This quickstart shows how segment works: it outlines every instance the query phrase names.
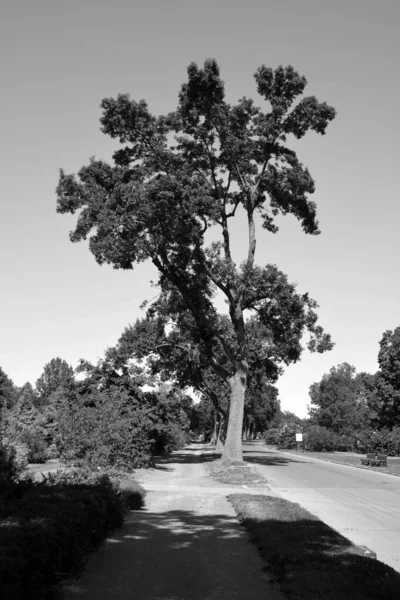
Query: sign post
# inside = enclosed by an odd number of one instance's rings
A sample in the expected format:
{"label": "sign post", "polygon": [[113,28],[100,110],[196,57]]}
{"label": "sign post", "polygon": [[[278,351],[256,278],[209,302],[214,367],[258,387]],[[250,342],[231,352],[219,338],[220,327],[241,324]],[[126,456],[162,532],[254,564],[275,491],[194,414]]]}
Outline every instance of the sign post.
{"label": "sign post", "polygon": [[301,443],[303,441],[303,437],[302,433],[296,433],[296,452],[298,452],[298,447],[300,442]]}

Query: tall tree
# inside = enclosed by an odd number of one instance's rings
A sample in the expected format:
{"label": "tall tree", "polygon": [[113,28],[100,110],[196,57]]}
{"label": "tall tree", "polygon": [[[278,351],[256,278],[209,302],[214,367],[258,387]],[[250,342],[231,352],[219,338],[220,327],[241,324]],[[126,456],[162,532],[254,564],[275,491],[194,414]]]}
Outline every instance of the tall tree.
{"label": "tall tree", "polygon": [[384,333],[380,342],[380,348],[378,356],[379,369],[376,380],[379,400],[379,418],[381,426],[385,426],[390,428],[400,425],[400,326],[393,330],[389,330]]}
{"label": "tall tree", "polygon": [[37,407],[37,395],[31,384],[27,382],[18,391],[15,402],[11,410],[9,411],[7,421],[7,435],[12,438],[18,438],[23,431],[28,430],[37,430],[41,425],[41,414]]}
{"label": "tall tree", "polygon": [[[316,303],[306,295],[299,295],[281,272],[274,266],[256,267],[256,214],[260,216],[263,229],[275,233],[278,229],[275,220],[276,215],[291,213],[299,220],[306,234],[319,234],[315,203],[308,199],[314,191],[314,180],[286,142],[290,134],[300,140],[310,129],[323,135],[336,110],[312,96],[302,97],[307,81],[290,66],[273,69],[261,66],[254,75],[258,92],[270,105],[266,112],[247,97],[232,106],[226,102],[224,88],[216,61],[209,58],[201,69],[193,62],[188,68],[188,82],[182,85],[177,109],[169,115],[156,117],[151,114],[145,101],[132,101],[127,94],[102,100],[102,131],[123,144],[114,154],[114,165],[94,160],[80,170],[77,177],[61,172],[57,192],[59,213],[79,213],[76,228],[71,234],[71,241],[76,242],[90,237],[89,247],[98,263],[109,263],[115,268],[132,269],[134,264],[150,259],[159,271],[158,283],[164,310],[168,309],[170,319],[178,319],[180,312],[190,310],[211,366],[229,385],[231,395],[228,428],[224,454],[226,460],[242,460],[241,440],[245,394],[248,372],[248,351],[244,320],[245,310],[254,311],[268,333],[267,339],[285,348],[287,363],[299,360],[302,350],[301,341],[305,328],[311,333],[310,350],[321,352],[331,348],[331,340],[317,324]],[[232,219],[238,218],[245,213],[248,245],[240,263],[233,260],[230,224]],[[217,312],[214,301],[217,290],[225,296],[234,333],[227,332]],[[206,245],[206,235],[211,227],[219,230],[220,240]],[[224,365],[218,359],[222,347],[225,358]],[[277,292],[284,301],[278,305],[275,299]]]}
{"label": "tall tree", "polygon": [[66,389],[74,383],[74,370],[66,361],[58,357],[50,360],[44,367],[43,372],[36,382],[36,389],[42,401],[48,398],[52,393],[57,391],[57,389],[61,387]]}
{"label": "tall tree", "polygon": [[360,379],[356,377],[356,368],[344,362],[336,367],[332,367],[328,374],[324,375],[320,382],[313,383],[310,388],[311,407],[310,412],[311,421],[336,433],[349,435],[367,428],[370,421],[370,409],[361,390]]}
{"label": "tall tree", "polygon": [[0,366],[0,433],[1,435],[4,424],[5,419],[8,412],[13,406],[15,402],[17,397],[18,391],[12,380],[8,377]]}

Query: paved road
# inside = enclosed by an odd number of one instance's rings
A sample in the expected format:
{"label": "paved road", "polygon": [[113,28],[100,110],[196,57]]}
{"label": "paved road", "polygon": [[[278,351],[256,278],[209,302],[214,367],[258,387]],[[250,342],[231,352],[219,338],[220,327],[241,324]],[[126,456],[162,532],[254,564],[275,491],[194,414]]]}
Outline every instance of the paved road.
{"label": "paved road", "polygon": [[256,465],[258,469],[268,480],[271,489],[286,499],[297,502],[358,545],[364,545],[376,552],[380,560],[400,572],[400,477],[331,463],[315,459],[267,450],[264,446],[252,442],[244,444],[244,459]]}

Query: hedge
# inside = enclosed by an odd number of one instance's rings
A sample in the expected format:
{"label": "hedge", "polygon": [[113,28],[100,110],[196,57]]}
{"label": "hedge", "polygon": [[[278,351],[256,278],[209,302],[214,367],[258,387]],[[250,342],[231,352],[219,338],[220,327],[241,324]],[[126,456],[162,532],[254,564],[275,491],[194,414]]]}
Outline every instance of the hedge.
{"label": "hedge", "polygon": [[[45,481],[36,484],[31,481],[8,482],[2,485],[0,501],[0,597],[4,600],[52,600],[58,597],[59,584],[62,580],[78,575],[82,568],[86,554],[100,545],[110,531],[122,524],[125,505],[120,487],[105,474],[89,474],[81,472],[51,476]],[[136,508],[144,502],[136,502]],[[140,496],[140,485],[136,491]],[[126,490],[123,496],[130,496]]]}

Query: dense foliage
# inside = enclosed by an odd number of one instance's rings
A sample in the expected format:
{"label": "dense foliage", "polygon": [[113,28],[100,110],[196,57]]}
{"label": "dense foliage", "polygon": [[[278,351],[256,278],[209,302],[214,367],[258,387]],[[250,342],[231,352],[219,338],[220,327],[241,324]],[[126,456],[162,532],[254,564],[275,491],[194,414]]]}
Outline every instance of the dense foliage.
{"label": "dense foliage", "polygon": [[[163,380],[173,380],[176,385],[184,389],[188,387],[194,388],[200,395],[202,399],[198,407],[194,407],[192,430],[204,439],[216,443],[221,449],[225,438],[229,404],[229,385],[210,368],[206,353],[193,334],[195,327],[190,313],[186,312],[175,326],[167,328],[161,319],[148,317],[137,321],[124,330],[113,353],[113,357],[120,356],[125,362],[131,359],[144,359],[152,375],[159,376]],[[282,369],[277,356],[272,361],[272,353],[277,350],[263,346],[263,335],[253,319],[245,321],[245,328],[248,340],[249,354],[248,382],[245,395],[243,433],[246,438],[252,438],[263,432],[279,408],[278,391],[271,383],[275,381]],[[231,328],[231,323],[226,316],[220,315],[220,320],[225,326],[227,333]],[[223,351],[218,360],[224,362]]]}
{"label": "dense foliage", "polygon": [[[385,331],[381,339],[378,357],[379,370],[374,374],[362,372],[357,373],[355,367],[345,362],[333,368],[318,381],[312,384],[310,388],[311,405],[309,411],[309,419],[295,423],[299,432],[303,432],[303,446],[305,450],[320,451],[341,451],[352,450],[358,452],[376,452],[394,456],[400,456],[400,326],[392,331]],[[278,412],[265,435],[266,443],[288,448],[294,446],[294,436],[296,427],[288,427],[289,423],[282,419],[283,414]]]}
{"label": "dense foliage", "polygon": [[87,553],[101,544],[111,529],[121,525],[125,508],[141,508],[145,492],[134,482],[125,484],[124,489],[107,475],[81,471],[56,474],[37,484],[27,479],[18,481],[13,477],[4,477],[3,462],[0,467],[0,597],[4,600],[25,600],[29,598],[54,599],[59,597],[57,585],[63,580],[76,576],[81,572]]}
{"label": "dense foliage", "polygon": [[395,426],[400,426],[400,326],[392,331],[389,330],[384,333],[380,343],[380,348],[378,356],[379,370],[377,376],[377,392],[379,419],[381,426],[391,428]]}
{"label": "dense foliage", "polygon": [[37,382],[38,389],[34,389],[29,383],[13,391],[13,402],[8,404],[9,408],[3,411],[3,441],[6,447],[15,454],[21,469],[29,463],[39,463],[55,458],[96,469],[100,466],[131,471],[136,467],[149,465],[154,455],[182,447],[188,440],[192,401],[174,387],[162,385],[144,392],[142,387],[152,381],[138,368],[131,368],[110,348],[109,356],[94,366],[82,360],[80,381],[75,380],[72,368],[59,358],[53,360],[45,366],[43,374]]}
{"label": "dense foliage", "polygon": [[338,434],[353,434],[368,427],[370,423],[370,410],[363,392],[362,379],[356,376],[356,368],[346,363],[333,367],[328,374],[324,375],[320,382],[312,384],[310,391],[311,404],[310,415],[311,421],[317,425],[324,427]]}

